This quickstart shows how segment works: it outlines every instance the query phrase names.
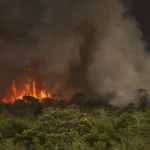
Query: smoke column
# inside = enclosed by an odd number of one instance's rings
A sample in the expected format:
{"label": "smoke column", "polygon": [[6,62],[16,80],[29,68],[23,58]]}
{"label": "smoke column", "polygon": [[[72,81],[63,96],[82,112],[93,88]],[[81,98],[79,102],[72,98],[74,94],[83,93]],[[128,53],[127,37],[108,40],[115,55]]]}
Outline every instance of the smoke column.
{"label": "smoke column", "polygon": [[107,36],[99,41],[97,48],[92,57],[94,61],[90,64],[89,71],[89,78],[94,91],[96,95],[104,95],[113,92],[117,92],[117,97],[111,100],[111,104],[119,106],[123,106],[128,104],[130,102],[134,102],[136,95],[135,90],[139,88],[144,88],[149,90],[150,86],[149,85],[150,81],[149,77],[150,71],[150,59],[148,54],[145,49],[145,44],[142,40],[142,34],[136,21],[132,18],[128,16],[121,9],[116,16],[116,20],[113,19],[109,27],[109,32]]}
{"label": "smoke column", "polygon": [[1,72],[0,77],[1,91],[8,87],[12,79],[17,78],[20,71],[24,66],[24,60],[32,60],[38,62],[39,66],[37,71],[41,78],[50,85],[51,92],[56,93],[60,93],[66,95],[70,95],[76,92],[84,92],[90,96],[97,98],[113,91],[118,93],[118,99],[117,97],[110,102],[114,105],[125,105],[133,101],[135,96],[134,91],[137,88],[144,88],[149,89],[149,83],[150,63],[148,54],[145,51],[145,44],[142,39],[142,34],[135,19],[130,17],[126,12],[127,10],[124,4],[121,0],[57,0],[40,0],[36,1],[32,0],[16,0],[12,2],[9,0],[0,0],[0,64]]}

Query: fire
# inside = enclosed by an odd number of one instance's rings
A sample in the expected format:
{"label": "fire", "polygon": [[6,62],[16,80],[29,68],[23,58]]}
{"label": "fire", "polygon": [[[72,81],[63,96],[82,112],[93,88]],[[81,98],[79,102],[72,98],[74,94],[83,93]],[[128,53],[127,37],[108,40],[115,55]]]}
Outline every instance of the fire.
{"label": "fire", "polygon": [[10,90],[11,88],[11,95],[8,96],[3,98],[2,101],[2,102],[7,103],[12,103],[17,99],[21,99],[25,96],[31,96],[40,100],[40,101],[45,98],[50,98],[51,96],[52,95],[48,92],[47,91],[46,89],[42,90],[41,89],[39,93],[38,93],[36,88],[36,84],[34,80],[33,82],[30,78],[30,80],[28,79],[24,86],[22,90],[18,90],[16,86],[16,81],[13,81]]}
{"label": "fire", "polygon": [[[5,94],[8,96],[4,96],[1,101],[5,103],[12,103],[16,100],[18,99],[22,99],[25,96],[31,96],[35,98],[39,99],[39,101],[43,101],[41,100],[45,98],[50,98],[51,96],[51,94],[46,90],[46,86],[44,82],[45,88],[41,90],[40,91],[37,87],[35,80],[30,79],[32,78],[27,78],[24,83],[24,85],[20,86],[23,88],[19,89],[21,88],[18,89],[17,87],[17,83],[14,79],[14,82],[13,80],[11,86],[9,90],[10,91]],[[27,71],[32,71],[31,67],[28,66]],[[26,61],[27,64],[30,61]]]}

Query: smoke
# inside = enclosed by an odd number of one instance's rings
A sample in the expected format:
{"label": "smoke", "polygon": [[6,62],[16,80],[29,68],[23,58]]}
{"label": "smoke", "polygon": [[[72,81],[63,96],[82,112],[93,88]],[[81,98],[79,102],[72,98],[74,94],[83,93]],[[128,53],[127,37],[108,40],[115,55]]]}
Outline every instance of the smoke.
{"label": "smoke", "polygon": [[39,66],[36,71],[44,82],[48,83],[52,93],[60,93],[66,95],[70,95],[76,92],[84,92],[91,96],[98,97],[114,91],[118,93],[118,98],[116,98],[110,102],[114,105],[125,105],[134,100],[134,90],[137,88],[144,88],[149,89],[149,76],[150,68],[149,57],[145,50],[145,45],[142,39],[142,34],[139,29],[137,22],[132,18],[126,14],[126,9],[124,4],[119,0],[68,0],[40,0],[36,1],[32,0],[16,0],[12,2],[9,0],[0,0],[0,67],[2,72],[0,76],[1,91],[6,88],[12,79],[17,78],[20,71],[24,66],[25,59],[38,62]]}
{"label": "smoke", "polygon": [[[104,95],[109,93],[116,92],[117,96],[111,100],[111,104],[119,106],[124,106],[131,102],[135,102],[136,94],[135,89],[141,88],[149,90],[150,88],[149,84],[150,64],[149,54],[145,51],[145,44],[142,38],[142,34],[136,21],[132,17],[122,15],[118,15],[117,19],[112,21],[111,25],[109,27],[109,34],[103,39],[99,42],[99,46],[98,46],[96,51],[92,57],[94,61],[90,64],[89,71],[89,78],[94,91],[96,95]],[[117,12],[120,13],[122,12]]]}
{"label": "smoke", "polygon": [[149,84],[148,86],[149,81],[148,77],[150,69],[149,58],[145,51],[144,47],[144,43],[140,40],[140,33],[136,26],[135,21],[126,19],[128,20],[121,20],[116,24],[111,26],[110,29],[109,36],[102,40],[100,47],[95,53],[93,60],[94,60],[89,69],[89,75],[95,92],[99,94],[105,94],[113,92],[117,92],[119,97],[111,102],[114,104],[128,104],[129,102],[133,102],[134,98],[134,93],[135,89],[142,88],[149,89]]}

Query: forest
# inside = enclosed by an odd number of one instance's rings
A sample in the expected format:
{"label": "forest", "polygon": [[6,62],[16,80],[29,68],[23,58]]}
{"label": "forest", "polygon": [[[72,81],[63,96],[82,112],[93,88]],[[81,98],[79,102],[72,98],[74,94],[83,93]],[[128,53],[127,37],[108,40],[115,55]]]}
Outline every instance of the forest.
{"label": "forest", "polygon": [[132,103],[125,107],[120,108],[112,106],[106,101],[98,100],[93,101],[89,99],[82,93],[78,93],[73,95],[70,101],[65,100],[62,96],[56,96],[52,99],[45,99],[41,102],[34,98],[35,97],[26,96],[22,99],[17,100],[12,104],[0,102],[0,150],[149,150],[150,146],[150,108],[146,101],[146,97],[141,97],[139,100],[139,104],[136,106]]}
{"label": "forest", "polygon": [[150,99],[147,93],[150,91],[150,23],[149,19],[150,9],[150,0],[145,1],[139,0],[14,0],[0,0],[0,150],[150,150]]}

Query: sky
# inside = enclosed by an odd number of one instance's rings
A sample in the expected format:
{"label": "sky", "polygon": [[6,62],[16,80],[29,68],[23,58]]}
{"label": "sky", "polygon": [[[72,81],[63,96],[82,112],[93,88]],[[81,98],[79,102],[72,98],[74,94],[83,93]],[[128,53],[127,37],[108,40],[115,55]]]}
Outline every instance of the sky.
{"label": "sky", "polygon": [[149,48],[150,48],[150,21],[149,17],[150,11],[150,1],[148,0],[135,0],[135,2],[133,4],[132,11],[131,9],[131,14],[135,16],[137,21],[140,23],[141,29],[144,35],[144,39],[145,39],[147,43]]}
{"label": "sky", "polygon": [[[80,91],[89,93],[91,95],[101,95],[105,90],[108,92],[115,89],[121,93],[126,93],[132,90],[139,87],[144,87],[148,88],[149,85],[144,85],[148,83],[150,71],[150,61],[145,52],[145,46],[142,38],[146,41],[149,49],[150,37],[150,22],[149,20],[150,4],[149,0],[133,0],[132,6],[130,8],[130,15],[126,17],[124,15],[124,5],[118,0],[35,0],[0,0],[0,66],[1,70],[0,79],[0,90],[8,88],[12,80],[18,78],[25,64],[25,59],[32,60],[38,65],[36,72],[40,78],[45,80],[44,82],[51,84],[52,92],[58,92],[63,93],[67,90],[67,94]],[[136,20],[132,18],[130,16],[136,17]],[[144,36],[141,37],[141,30]]]}

